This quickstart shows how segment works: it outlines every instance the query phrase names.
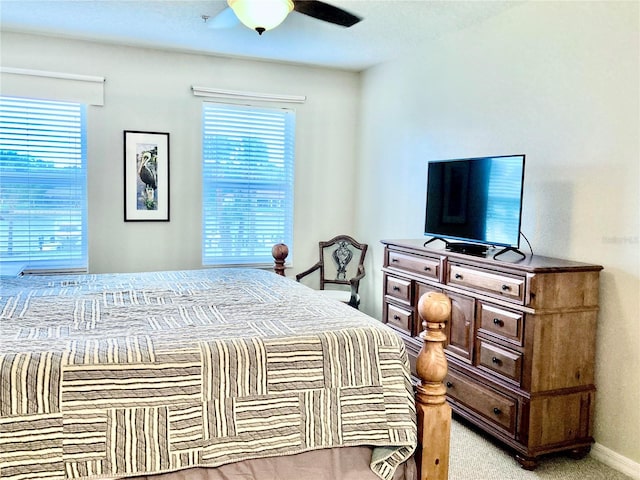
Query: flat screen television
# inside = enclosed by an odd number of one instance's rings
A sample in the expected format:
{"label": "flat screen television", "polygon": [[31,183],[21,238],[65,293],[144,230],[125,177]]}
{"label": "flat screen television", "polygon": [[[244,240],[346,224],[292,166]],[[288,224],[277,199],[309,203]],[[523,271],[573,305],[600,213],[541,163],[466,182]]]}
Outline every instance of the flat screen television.
{"label": "flat screen television", "polygon": [[519,246],[524,178],[525,154],[514,155],[472,158],[449,160],[429,161],[427,172],[427,186],[424,235],[445,241],[448,249],[466,253],[483,255],[489,247],[502,247],[507,250],[514,250],[521,254],[518,250]]}

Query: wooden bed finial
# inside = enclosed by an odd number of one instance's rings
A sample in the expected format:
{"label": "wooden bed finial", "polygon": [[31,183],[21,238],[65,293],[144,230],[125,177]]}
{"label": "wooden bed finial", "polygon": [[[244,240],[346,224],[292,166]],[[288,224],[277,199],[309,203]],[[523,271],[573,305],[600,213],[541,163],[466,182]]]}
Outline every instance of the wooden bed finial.
{"label": "wooden bed finial", "polygon": [[289,250],[286,244],[282,243],[277,243],[272,248],[272,255],[274,259],[275,263],[274,268],[275,273],[282,276],[285,276],[285,260],[288,255]]}
{"label": "wooden bed finial", "polygon": [[451,301],[444,293],[428,292],[421,296],[418,303],[418,312],[424,328],[420,335],[424,343],[416,361],[416,372],[421,382],[416,387],[416,403],[418,426],[418,437],[417,462],[420,473],[419,480],[446,480],[448,476],[451,416],[451,408],[446,402],[446,388],[443,382],[447,373],[447,363],[444,351],[444,344],[446,340],[445,327],[451,313]]}

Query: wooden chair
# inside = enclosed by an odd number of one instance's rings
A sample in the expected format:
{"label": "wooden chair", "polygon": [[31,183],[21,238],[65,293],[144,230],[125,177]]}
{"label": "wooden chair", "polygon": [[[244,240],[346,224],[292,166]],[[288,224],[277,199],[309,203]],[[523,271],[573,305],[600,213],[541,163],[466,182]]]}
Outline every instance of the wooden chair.
{"label": "wooden chair", "polygon": [[329,241],[319,241],[319,261],[310,268],[296,275],[296,279],[298,282],[305,277],[317,271],[319,272],[319,290],[325,294],[348,304],[357,309],[360,302],[360,298],[358,292],[360,280],[365,276],[364,262],[368,247],[367,244],[360,243],[348,235],[337,235]]}

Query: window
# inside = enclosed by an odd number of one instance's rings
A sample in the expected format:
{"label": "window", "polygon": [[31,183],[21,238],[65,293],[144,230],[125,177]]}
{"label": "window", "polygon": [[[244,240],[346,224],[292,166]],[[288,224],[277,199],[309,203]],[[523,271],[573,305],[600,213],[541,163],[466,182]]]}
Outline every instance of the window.
{"label": "window", "polygon": [[204,103],[203,116],[203,265],[253,265],[272,264],[271,247],[277,243],[286,243],[291,249],[293,221],[293,189],[295,114],[292,110],[273,109]]}
{"label": "window", "polygon": [[0,97],[0,256],[3,267],[12,264],[28,270],[47,270],[62,271],[80,269],[85,271],[87,266],[86,205],[86,145],[85,108],[82,104],[11,97]]}

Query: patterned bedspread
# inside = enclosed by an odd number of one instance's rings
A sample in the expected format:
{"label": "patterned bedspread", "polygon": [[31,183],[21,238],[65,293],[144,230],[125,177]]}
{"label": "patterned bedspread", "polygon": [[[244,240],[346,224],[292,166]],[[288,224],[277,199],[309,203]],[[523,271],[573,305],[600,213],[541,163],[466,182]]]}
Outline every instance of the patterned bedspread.
{"label": "patterned bedspread", "polygon": [[194,466],[214,466],[250,458],[292,454],[315,449],[357,445],[375,446],[371,469],[384,479],[391,478],[396,466],[410,456],[416,444],[415,409],[403,342],[388,328],[355,309],[323,297],[304,286],[270,272],[247,269],[212,269],[204,270],[131,274],[31,276],[2,280],[0,297],[0,477],[4,480],[112,478],[177,470]]}

